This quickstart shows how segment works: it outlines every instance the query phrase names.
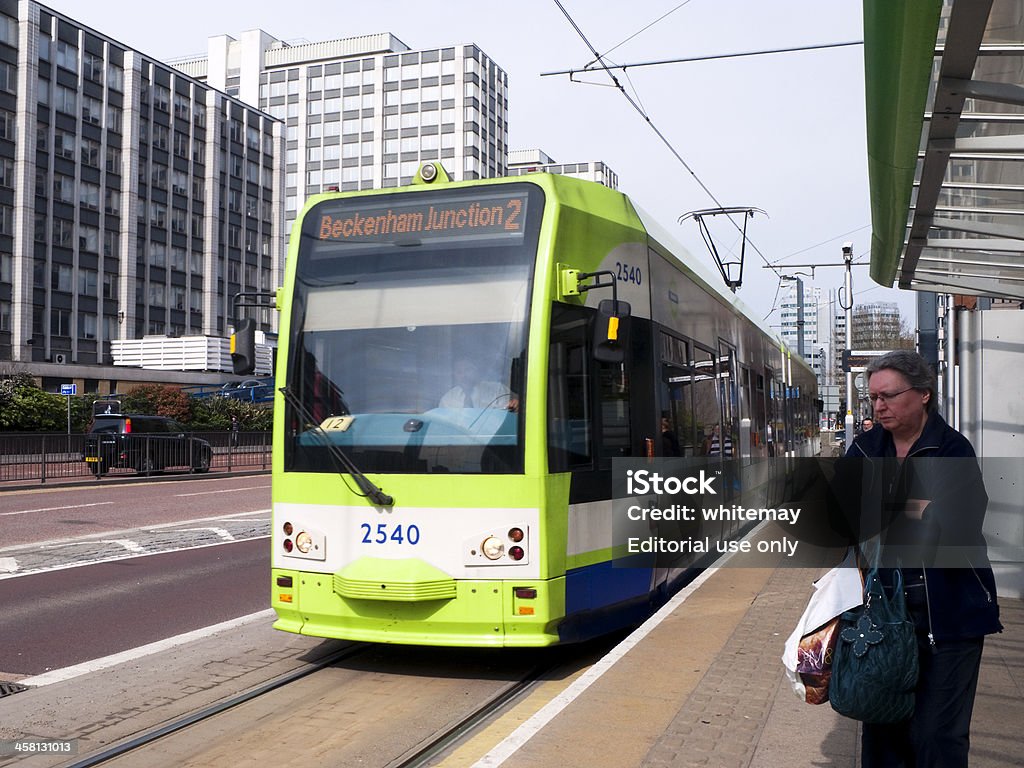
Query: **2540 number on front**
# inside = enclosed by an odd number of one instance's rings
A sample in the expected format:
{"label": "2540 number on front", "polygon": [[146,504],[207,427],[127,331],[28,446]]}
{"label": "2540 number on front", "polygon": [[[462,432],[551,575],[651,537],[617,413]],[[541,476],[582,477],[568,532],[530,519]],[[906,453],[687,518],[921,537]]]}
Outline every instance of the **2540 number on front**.
{"label": "2540 number on front", "polygon": [[389,543],[417,545],[420,540],[420,528],[414,524],[405,525],[399,524],[378,523],[374,526],[368,523],[363,523],[359,526],[362,533],[361,544],[376,544],[380,545]]}

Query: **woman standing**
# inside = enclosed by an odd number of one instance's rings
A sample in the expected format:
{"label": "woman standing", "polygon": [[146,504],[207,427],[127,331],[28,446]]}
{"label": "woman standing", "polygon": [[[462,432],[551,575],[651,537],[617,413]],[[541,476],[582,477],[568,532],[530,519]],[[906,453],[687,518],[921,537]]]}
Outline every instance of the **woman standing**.
{"label": "woman standing", "polygon": [[[897,519],[882,535],[883,543],[896,529],[924,531],[936,551],[951,543],[971,553],[955,566],[942,556],[935,567],[902,567],[908,607],[917,630],[920,671],[915,694],[915,711],[909,720],[892,724],[864,724],[862,735],[862,767],[968,766],[969,731],[985,635],[1001,631],[994,579],[985,551],[981,530],[987,498],[973,447],[963,435],[948,425],[936,411],[936,378],[924,358],[912,351],[897,350],[872,360],[865,369],[877,428],[861,433],[848,450],[847,457],[894,458],[899,465],[886,494]],[[907,465],[922,457],[953,458],[957,461],[931,462],[939,471]]]}

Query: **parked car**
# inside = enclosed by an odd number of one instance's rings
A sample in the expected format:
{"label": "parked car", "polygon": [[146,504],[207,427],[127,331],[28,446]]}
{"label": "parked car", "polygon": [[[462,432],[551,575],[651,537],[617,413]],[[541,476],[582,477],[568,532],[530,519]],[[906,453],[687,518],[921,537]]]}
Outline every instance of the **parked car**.
{"label": "parked car", "polygon": [[273,399],[273,379],[248,379],[239,381],[230,381],[221,386],[220,396],[251,402],[263,402]]}
{"label": "parked car", "polygon": [[90,464],[94,474],[101,476],[112,468],[134,468],[137,472],[147,474],[171,467],[185,467],[201,473],[209,471],[212,458],[212,449],[208,441],[192,436],[186,428],[171,418],[140,414],[103,413],[95,416],[85,437],[84,461]]}

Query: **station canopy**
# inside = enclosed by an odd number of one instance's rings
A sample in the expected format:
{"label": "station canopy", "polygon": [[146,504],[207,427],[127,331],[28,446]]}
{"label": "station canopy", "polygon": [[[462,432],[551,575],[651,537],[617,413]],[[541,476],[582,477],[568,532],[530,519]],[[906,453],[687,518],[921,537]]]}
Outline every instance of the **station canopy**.
{"label": "station canopy", "polygon": [[914,290],[1017,299],[1024,298],[1024,86],[1024,0],[864,0],[864,24],[867,133],[872,222],[871,276],[879,284]]}

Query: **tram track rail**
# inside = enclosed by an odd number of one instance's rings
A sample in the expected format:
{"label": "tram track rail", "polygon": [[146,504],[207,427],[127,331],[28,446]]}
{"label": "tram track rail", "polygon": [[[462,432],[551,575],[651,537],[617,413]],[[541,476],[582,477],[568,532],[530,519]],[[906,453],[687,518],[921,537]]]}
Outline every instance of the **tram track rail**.
{"label": "tram track rail", "polygon": [[[64,768],[91,768],[114,762],[237,708],[332,666],[371,652],[376,647],[372,644],[359,644],[344,647],[304,666],[243,692],[122,740],[64,766]],[[447,724],[404,753],[382,764],[379,768],[424,768],[463,743],[534,689],[536,685],[565,663],[564,654],[556,654],[556,658],[547,658],[505,685],[470,712]]]}
{"label": "tram track rail", "polygon": [[256,687],[227,699],[138,734],[68,765],[64,768],[90,768],[106,763],[198,724],[324,669],[337,662],[347,660],[367,652],[370,645],[346,646],[305,666],[280,676]]}
{"label": "tram track rail", "polygon": [[423,745],[387,764],[384,768],[424,768],[432,764],[433,760],[467,739],[531,690],[547,674],[559,666],[561,662],[540,664],[518,680],[511,683],[497,693],[472,712],[436,735]]}

